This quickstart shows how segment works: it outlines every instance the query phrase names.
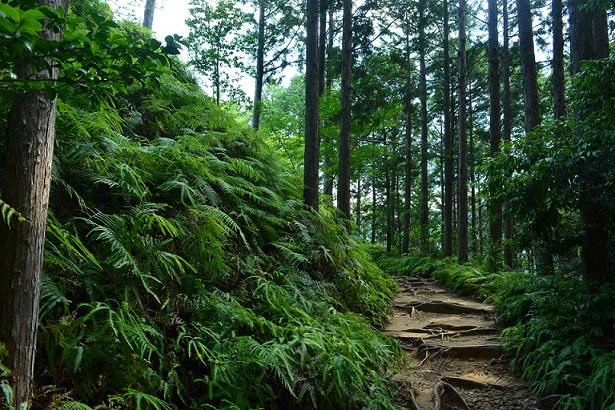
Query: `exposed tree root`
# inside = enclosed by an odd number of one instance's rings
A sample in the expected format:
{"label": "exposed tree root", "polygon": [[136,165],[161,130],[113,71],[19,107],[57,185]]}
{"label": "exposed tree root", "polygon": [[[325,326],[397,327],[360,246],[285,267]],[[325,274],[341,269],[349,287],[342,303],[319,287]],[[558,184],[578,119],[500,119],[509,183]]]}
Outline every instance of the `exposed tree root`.
{"label": "exposed tree root", "polygon": [[417,301],[404,304],[395,304],[395,307],[407,311],[419,310],[423,312],[453,314],[469,314],[488,315],[493,313],[493,310],[488,308],[481,308],[463,305],[458,303],[441,301],[437,301],[421,302]]}
{"label": "exposed tree root", "polygon": [[494,359],[500,357],[502,353],[502,349],[500,345],[495,344],[464,346],[444,346],[424,344],[418,348],[418,354],[427,351],[433,354],[439,354],[445,357],[453,357],[459,359]]}
{"label": "exposed tree root", "polygon": [[451,399],[449,401],[454,401],[457,406],[461,406],[462,410],[470,410],[469,406],[465,400],[457,390],[450,384],[442,380],[441,380],[434,386],[434,404],[435,402],[434,410],[446,410],[443,406],[445,402],[445,396]]}
{"label": "exposed tree root", "polygon": [[446,382],[456,387],[460,387],[468,389],[482,389],[491,388],[497,390],[506,390],[506,386],[491,383],[487,383],[479,382],[474,380],[461,378],[457,377],[442,377],[441,380]]}

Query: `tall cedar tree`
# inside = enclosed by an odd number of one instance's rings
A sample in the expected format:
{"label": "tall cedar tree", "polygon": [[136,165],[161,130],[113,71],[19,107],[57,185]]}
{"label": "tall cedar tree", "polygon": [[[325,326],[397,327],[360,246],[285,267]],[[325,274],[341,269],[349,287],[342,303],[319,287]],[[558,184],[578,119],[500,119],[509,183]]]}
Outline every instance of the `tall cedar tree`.
{"label": "tall cedar tree", "polygon": [[427,102],[426,60],[427,45],[425,29],[426,21],[426,7],[425,0],[419,0],[418,6],[419,10],[418,33],[420,89],[421,116],[421,175],[420,218],[420,236],[421,250],[425,253],[429,251],[429,236],[428,238],[429,221],[428,158],[428,125]]}
{"label": "tall cedar tree", "polygon": [[[608,279],[610,268],[609,247],[608,218],[598,204],[596,189],[597,185],[604,183],[603,177],[590,169],[592,168],[591,160],[581,177],[582,182],[581,191],[581,214],[582,228],[585,235],[581,255],[584,276],[590,281],[601,283]],[[571,0],[569,5],[570,9],[571,59],[573,73],[578,73],[584,60],[608,58],[609,54],[609,45],[606,12],[592,7],[584,8],[584,0]],[[591,107],[583,107],[583,109],[591,109]]]}
{"label": "tall cedar tree", "polygon": [[[493,158],[500,150],[501,130],[500,82],[499,67],[498,20],[498,4],[497,0],[488,0],[488,44],[489,66],[490,128],[490,153]],[[496,200],[492,202],[490,209],[490,224],[489,229],[490,235],[489,254],[490,252],[491,269],[495,269],[501,257],[502,225],[501,214],[502,206],[501,202]]]}
{"label": "tall cedar tree", "polygon": [[340,124],[339,161],[339,176],[337,198],[337,205],[340,210],[346,219],[350,220],[350,150],[351,128],[351,85],[352,63],[352,0],[343,0],[343,7],[342,53],[341,103]]}
{"label": "tall cedar tree", "polygon": [[443,5],[444,11],[443,26],[444,24],[443,51],[443,99],[444,121],[444,209],[443,250],[444,256],[449,257],[453,255],[453,180],[454,176],[453,167],[453,146],[452,123],[452,111],[450,81],[450,66],[449,43],[450,30],[449,15],[449,5],[448,0],[444,0]]}
{"label": "tall cedar tree", "polygon": [[319,0],[307,0],[306,19],[306,97],[304,163],[304,188],[303,192],[304,202],[309,206],[317,210],[319,203],[319,110],[318,39]]}
{"label": "tall cedar tree", "polygon": [[145,5],[143,23],[143,27],[147,28],[151,30],[153,26],[153,22],[156,4],[156,0],[147,0]]}
{"label": "tall cedar tree", "polygon": [[[552,68],[554,93],[553,97],[554,103],[554,117],[556,120],[561,118],[566,114],[565,91],[564,51],[563,20],[563,7],[562,0],[552,0],[553,41],[553,49]],[[556,128],[556,136],[559,136],[559,130]]]}
{"label": "tall cedar tree", "polygon": [[459,263],[463,263],[467,262],[469,257],[468,234],[468,200],[467,196],[468,168],[467,159],[468,155],[467,142],[466,92],[467,80],[466,45],[466,4],[465,0],[459,0],[459,51],[458,49],[459,103],[458,112],[459,118],[458,122],[459,150],[459,170],[458,193],[458,247],[457,258]]}
{"label": "tall cedar tree", "polygon": [[[508,6],[508,0],[503,0],[502,10],[503,18],[503,46],[502,50],[503,92],[502,104],[503,114],[503,140],[510,143],[512,130],[512,108],[511,99],[510,76],[509,29]],[[505,218],[504,227],[504,235],[505,239],[504,252],[504,262],[509,268],[514,268],[514,250],[511,242],[513,237],[513,218],[511,214],[507,214]]]}
{"label": "tall cedar tree", "polygon": [[260,122],[262,103],[262,97],[264,77],[264,60],[265,38],[265,4],[264,0],[260,0],[258,3],[259,19],[258,17],[257,40],[256,71],[255,83],[254,100],[252,123],[253,130],[259,130]]}
{"label": "tall cedar tree", "polygon": [[[12,371],[10,383],[14,392],[14,400],[18,409],[24,403],[30,404],[36,346],[38,317],[42,276],[44,246],[51,179],[52,160],[55,136],[56,96],[45,92],[32,92],[14,95],[8,118],[5,146],[6,153],[4,181],[2,192],[3,199],[26,218],[27,222],[0,223],[0,342],[5,344],[9,353],[7,365]],[[52,66],[34,73],[32,64],[15,68],[18,78],[44,81],[58,77],[58,69]],[[49,24],[39,33],[42,40],[59,40],[62,32]],[[48,5],[54,10],[59,7],[67,8],[69,0],[39,0],[39,6]]]}
{"label": "tall cedar tree", "polygon": [[409,24],[404,24],[406,48],[406,83],[404,91],[405,130],[405,168],[404,191],[404,210],[402,240],[402,254],[406,254],[409,252],[410,238],[411,206],[412,184],[412,97],[411,56],[410,47],[409,28]]}

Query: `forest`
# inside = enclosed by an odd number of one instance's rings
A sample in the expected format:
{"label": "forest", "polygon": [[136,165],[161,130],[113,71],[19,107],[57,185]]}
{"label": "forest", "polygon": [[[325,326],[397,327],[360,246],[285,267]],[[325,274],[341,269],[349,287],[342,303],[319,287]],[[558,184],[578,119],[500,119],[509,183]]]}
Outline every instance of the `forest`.
{"label": "forest", "polygon": [[611,55],[615,3],[604,0],[395,0],[190,0],[189,36],[152,32],[153,21],[165,16],[155,0],[139,1],[137,18],[118,17],[104,0],[0,0],[0,409],[140,409],[400,409],[399,369],[420,367],[424,361],[407,357],[404,345],[384,331],[394,312],[402,278],[431,278],[456,292],[494,305],[510,372],[522,378],[537,398],[550,398],[554,409],[615,409],[615,239],[615,61]]}

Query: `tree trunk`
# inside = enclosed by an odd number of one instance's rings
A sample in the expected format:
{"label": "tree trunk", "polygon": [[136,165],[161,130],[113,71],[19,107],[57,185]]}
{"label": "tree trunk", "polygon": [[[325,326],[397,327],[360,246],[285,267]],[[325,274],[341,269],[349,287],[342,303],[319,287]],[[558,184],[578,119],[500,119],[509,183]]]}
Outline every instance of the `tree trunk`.
{"label": "tree trunk", "polygon": [[[564,59],[564,48],[563,25],[562,17],[563,9],[562,0],[552,0],[553,39],[553,55],[552,64],[554,95],[554,118],[557,120],[566,115],[565,96],[565,82]],[[560,132],[559,127],[556,127],[556,137],[560,137]]]}
{"label": "tree trunk", "polygon": [[376,170],[372,170],[373,174],[372,181],[372,209],[371,232],[371,243],[375,245],[377,239],[376,235],[377,223],[376,213],[377,207],[376,182],[376,176],[375,178]]}
{"label": "tree trunk", "polygon": [[444,9],[444,21],[443,62],[444,66],[443,79],[444,140],[444,230],[443,253],[445,257],[449,257],[453,255],[453,180],[454,176],[453,169],[453,146],[452,123],[452,114],[450,82],[450,70],[449,41],[450,33],[448,0],[445,0],[443,5]]}
{"label": "tree trunk", "polygon": [[391,184],[390,171],[387,163],[385,166],[386,202],[386,249],[388,254],[392,251],[393,223],[390,211],[392,207],[391,188]]}
{"label": "tree trunk", "polygon": [[[328,93],[331,90],[333,81],[332,64],[332,59],[334,35],[333,7],[329,7],[328,12],[328,28],[326,50],[326,54],[327,58],[325,62],[325,71],[324,86]],[[325,150],[323,161],[323,178],[324,182],[323,193],[328,197],[332,199],[335,174],[332,170],[332,160],[330,152],[332,150]],[[329,136],[323,136],[323,142],[327,143],[331,143]]]}
{"label": "tree trunk", "polygon": [[406,32],[406,61],[407,83],[404,91],[405,119],[405,166],[404,189],[404,206],[403,221],[402,244],[401,254],[407,254],[409,251],[410,237],[411,208],[412,170],[412,99],[411,86],[412,82],[411,75],[411,60],[409,34]]}
{"label": "tree trunk", "polygon": [[[584,276],[589,282],[602,283],[609,278],[610,271],[608,218],[603,209],[597,204],[596,185],[603,183],[603,177],[591,170],[591,163],[582,174],[581,196],[581,221],[584,234],[584,241],[581,252],[581,258]],[[586,60],[607,58],[609,54],[609,45],[606,13],[596,8],[590,8],[585,10],[580,7],[586,2],[579,0],[570,0],[571,61],[574,75],[580,71],[582,61]]]}
{"label": "tree trunk", "polygon": [[339,162],[339,176],[337,198],[337,205],[340,210],[346,219],[350,219],[350,148],[351,126],[351,83],[352,61],[352,0],[343,0],[343,7],[342,55],[341,102],[340,127]]}
{"label": "tree trunk", "polygon": [[[488,30],[489,78],[490,100],[490,153],[492,157],[498,154],[500,150],[501,131],[500,106],[500,81],[499,68],[498,15],[498,7],[497,0],[488,0]],[[502,231],[502,223],[501,216],[502,206],[500,201],[494,201],[490,207],[490,225],[489,229],[490,235],[489,269],[494,272],[497,267],[498,263],[501,259]]]}
{"label": "tree trunk", "polygon": [[466,4],[465,0],[459,0],[459,44],[458,59],[459,69],[458,73],[459,77],[459,104],[458,111],[459,119],[458,123],[459,147],[459,171],[458,194],[458,249],[457,258],[459,263],[464,263],[468,261],[468,208],[467,187],[468,175],[467,158],[468,154],[467,147],[466,89],[466,78],[467,74],[466,59]]}
{"label": "tree trunk", "polygon": [[263,0],[261,0],[259,4],[258,34],[257,55],[255,86],[254,102],[252,122],[252,126],[254,130],[258,131],[260,123],[261,110],[262,106],[262,96],[264,77],[264,65],[265,31],[265,4]]}
{"label": "tree trunk", "polygon": [[147,0],[145,5],[143,23],[143,27],[147,28],[151,30],[153,26],[154,13],[155,13],[156,0]]}
{"label": "tree trunk", "polygon": [[[21,222],[13,219],[10,226],[0,220],[0,340],[8,348],[8,360],[4,362],[12,371],[9,381],[14,393],[15,408],[20,408],[24,402],[28,409],[32,398],[32,385],[36,346],[44,247],[51,178],[51,172],[55,134],[56,98],[44,92],[31,92],[14,97],[8,118],[5,146],[5,176],[2,191],[3,200],[19,212],[28,222]],[[32,65],[15,69],[20,79],[33,78],[41,80],[58,78],[58,69],[52,68],[33,74]],[[39,36],[44,40],[58,40],[62,33],[55,27],[45,27]],[[52,9],[69,7],[67,0],[40,1],[38,5],[49,5]]]}
{"label": "tree trunk", "polygon": [[[502,100],[503,108],[503,140],[507,142],[511,142],[512,124],[512,110],[510,84],[510,65],[509,42],[509,31],[508,4],[507,0],[503,0],[503,49],[502,54],[503,76],[503,96]],[[514,249],[511,242],[513,237],[513,215],[507,214],[505,218],[504,227],[504,235],[505,239],[504,252],[504,262],[510,269],[514,268]]]}
{"label": "tree trunk", "polygon": [[361,180],[361,176],[359,175],[357,182],[356,204],[356,221],[357,229],[359,233],[361,232],[362,216],[361,214],[362,210],[361,208],[362,204],[362,195],[361,191],[362,189]]}
{"label": "tree trunk", "polygon": [[325,86],[326,58],[327,52],[327,18],[328,0],[320,0],[319,21],[319,95],[322,96],[324,92]]}
{"label": "tree trunk", "polygon": [[307,0],[306,20],[306,113],[305,136],[304,163],[304,186],[303,195],[305,204],[317,210],[319,203],[319,90],[318,82],[319,80],[318,71],[318,34],[319,0]]}
{"label": "tree trunk", "polygon": [[540,124],[540,112],[538,88],[537,72],[534,49],[532,19],[531,4],[530,0],[517,0],[517,5],[521,62],[523,81],[523,89],[525,113],[525,127],[526,133],[530,133],[536,126]]}
{"label": "tree trunk", "polygon": [[418,35],[419,51],[420,91],[421,115],[421,186],[420,209],[420,240],[422,252],[427,253],[429,250],[429,241],[428,232],[429,226],[428,171],[428,135],[427,94],[426,67],[425,58],[426,51],[425,16],[425,0],[420,0],[418,5],[419,9]]}

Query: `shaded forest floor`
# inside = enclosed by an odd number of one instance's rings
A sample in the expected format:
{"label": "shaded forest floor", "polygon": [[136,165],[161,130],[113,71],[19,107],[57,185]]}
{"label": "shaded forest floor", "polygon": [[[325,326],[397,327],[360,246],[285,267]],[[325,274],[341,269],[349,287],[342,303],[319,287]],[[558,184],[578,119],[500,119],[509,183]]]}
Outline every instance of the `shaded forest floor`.
{"label": "shaded forest floor", "polygon": [[409,358],[409,366],[394,376],[399,385],[398,405],[415,410],[435,409],[440,410],[464,409],[485,410],[542,409],[552,408],[553,403],[538,399],[532,395],[527,384],[509,371],[509,360],[498,342],[499,330],[496,323],[494,307],[455,295],[432,279],[405,277],[397,277],[396,280],[401,290],[394,300],[395,312],[384,332],[399,340]]}

